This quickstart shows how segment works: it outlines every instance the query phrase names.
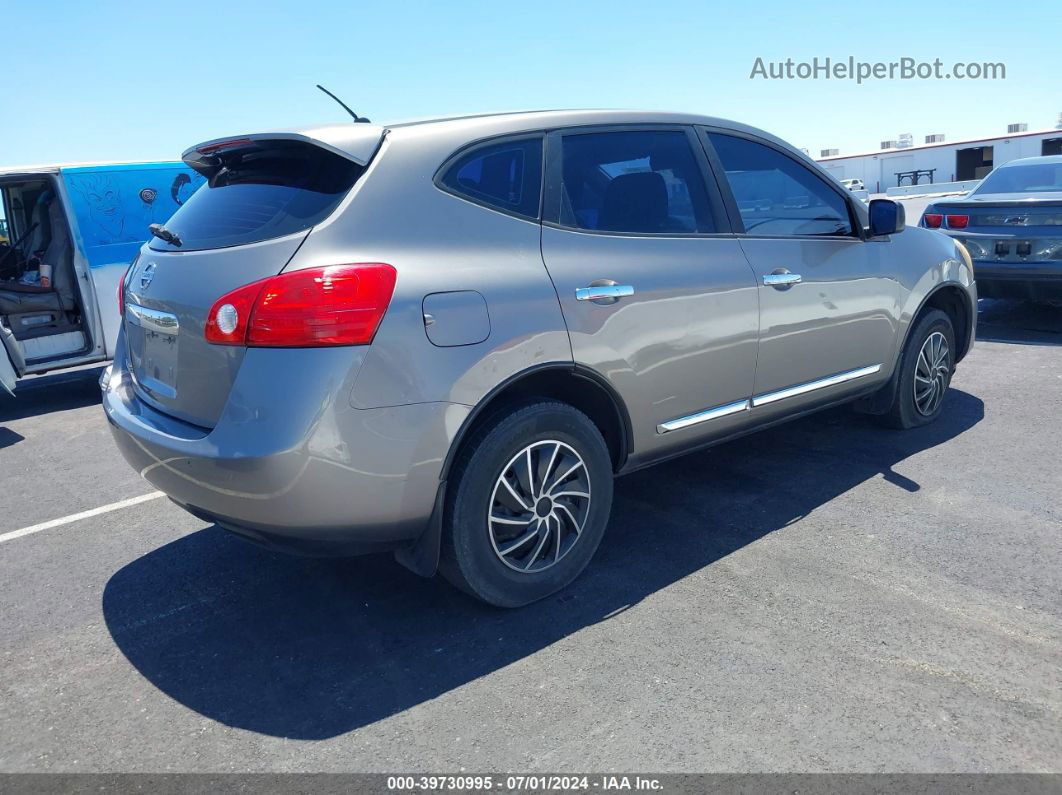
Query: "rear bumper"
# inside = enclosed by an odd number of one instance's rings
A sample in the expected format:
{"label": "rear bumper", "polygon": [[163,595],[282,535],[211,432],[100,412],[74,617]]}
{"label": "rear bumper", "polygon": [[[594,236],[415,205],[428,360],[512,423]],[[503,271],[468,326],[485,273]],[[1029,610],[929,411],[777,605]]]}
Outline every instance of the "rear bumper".
{"label": "rear bumper", "polygon": [[[1059,236],[1045,236],[1026,229],[1028,234],[1015,232],[1011,227],[990,232],[940,229],[942,233],[964,244],[971,256],[980,297],[997,298],[1062,298],[1062,260],[1044,258],[1044,250],[1055,250],[1062,240]],[[1017,245],[1030,246],[1027,260],[1016,255]],[[1004,251],[993,254],[995,245],[1005,245]]]}
{"label": "rear bumper", "polygon": [[997,298],[1055,299],[1062,298],[1062,262],[1034,263],[1023,263],[1017,264],[974,261],[975,277],[980,297]]}
{"label": "rear bumper", "polygon": [[[350,379],[334,375],[358,370],[342,358],[360,354],[348,349],[250,350],[244,360],[225,411],[214,429],[196,428],[157,411],[138,398],[123,357],[119,356],[101,378],[104,409],[116,442],[124,457],[146,480],[195,515],[263,544],[305,554],[353,554],[398,547],[417,539],[428,524],[452,435],[467,415],[469,407],[441,402],[362,410],[349,405]],[[279,381],[277,374],[295,371],[299,377]]]}

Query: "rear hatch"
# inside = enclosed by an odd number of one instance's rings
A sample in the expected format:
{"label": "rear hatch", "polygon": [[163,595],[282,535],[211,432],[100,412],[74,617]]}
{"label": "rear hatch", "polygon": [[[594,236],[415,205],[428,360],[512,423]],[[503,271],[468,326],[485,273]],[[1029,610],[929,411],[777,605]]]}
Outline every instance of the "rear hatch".
{"label": "rear hatch", "polygon": [[274,276],[283,270],[312,229],[332,213],[361,176],[384,134],[381,127],[349,124],[355,130],[338,146],[331,141],[295,134],[259,135],[204,143],[186,152],[183,159],[207,180],[164,225],[165,240],[155,236],[144,249],[124,281],[124,327],[131,370],[139,396],[156,408],[194,425],[212,429],[220,417],[246,351],[245,347],[207,343],[204,333],[208,312],[219,297],[241,286]]}
{"label": "rear hatch", "polygon": [[937,213],[944,216],[942,226],[965,244],[973,259],[977,261],[1017,265],[1032,263],[1058,262],[1062,267],[1062,199],[1016,200],[1002,196],[986,196],[975,201],[934,203]]}

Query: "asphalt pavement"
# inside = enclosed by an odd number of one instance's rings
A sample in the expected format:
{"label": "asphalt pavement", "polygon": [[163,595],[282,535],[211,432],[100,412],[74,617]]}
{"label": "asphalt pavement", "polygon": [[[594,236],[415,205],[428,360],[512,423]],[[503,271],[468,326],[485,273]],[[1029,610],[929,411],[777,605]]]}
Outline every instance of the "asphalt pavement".
{"label": "asphalt pavement", "polygon": [[[350,560],[304,560],[263,551],[189,515],[159,496],[118,457],[99,405],[98,368],[28,380],[0,408],[0,771],[933,771],[1062,771],[1062,329],[1062,309],[1023,303],[982,302],[979,342],[958,370],[940,422],[914,432],[889,431],[846,409],[833,410],[625,477],[618,484],[613,520],[591,568],[568,590],[532,607],[506,612],[479,605],[439,580],[421,580],[384,555]],[[75,520],[70,517],[118,503],[125,506]]]}

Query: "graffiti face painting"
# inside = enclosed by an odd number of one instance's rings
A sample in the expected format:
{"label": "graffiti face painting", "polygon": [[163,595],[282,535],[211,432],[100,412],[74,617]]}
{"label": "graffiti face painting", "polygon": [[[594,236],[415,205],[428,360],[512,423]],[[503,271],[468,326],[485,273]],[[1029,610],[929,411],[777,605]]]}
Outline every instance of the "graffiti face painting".
{"label": "graffiti face painting", "polygon": [[150,237],[149,224],[163,223],[206,181],[203,177],[182,164],[159,163],[122,166],[85,167],[65,169],[63,173],[83,247],[92,268],[112,263],[128,263],[135,255],[141,244]]}
{"label": "graffiti face painting", "polygon": [[118,183],[111,174],[97,172],[80,176],[72,180],[72,184],[86,202],[91,220],[105,233],[109,240],[101,240],[98,242],[121,242],[125,240],[126,213],[121,201],[121,193]]}

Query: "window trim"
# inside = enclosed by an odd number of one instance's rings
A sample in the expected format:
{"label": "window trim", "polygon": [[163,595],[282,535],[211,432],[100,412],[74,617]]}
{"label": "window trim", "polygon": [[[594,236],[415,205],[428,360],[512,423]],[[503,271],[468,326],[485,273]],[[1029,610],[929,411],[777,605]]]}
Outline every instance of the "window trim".
{"label": "window trim", "polygon": [[[434,185],[442,192],[454,197],[486,209],[521,220],[540,223],[542,219],[545,189],[546,131],[538,130],[498,135],[479,139],[463,145],[448,156],[437,169],[432,179]],[[507,143],[515,143],[528,140],[538,140],[541,146],[539,197],[537,214],[533,216],[508,209],[456,190],[444,182],[444,178],[459,160],[481,149]]]}
{"label": "window trim", "polygon": [[11,215],[8,209],[8,194],[7,183],[4,181],[0,181],[0,210],[6,223],[7,228],[8,246],[12,246],[12,241],[15,236],[14,230],[12,228]]}
{"label": "window trim", "polygon": [[[769,140],[740,130],[710,125],[697,125],[698,135],[719,186],[734,234],[747,238],[813,240],[846,242],[867,240],[866,231],[852,203],[854,200],[850,192],[846,196],[813,168],[802,162],[783,147]],[[773,235],[746,231],[737,203],[721,160],[708,134],[718,134],[741,139],[764,146],[775,151],[806,170],[826,188],[842,200],[847,210],[852,233],[844,236],[808,235]]]}
{"label": "window trim", "polygon": [[[699,140],[694,125],[667,123],[615,123],[610,124],[573,125],[547,130],[545,144],[543,202],[541,216],[543,226],[581,234],[618,237],[653,238],[707,238],[732,237],[733,233],[724,200]],[[707,199],[709,215],[717,231],[711,232],[629,232],[585,229],[560,223],[562,180],[562,138],[567,135],[576,135],[642,131],[684,133],[700,174]]]}

